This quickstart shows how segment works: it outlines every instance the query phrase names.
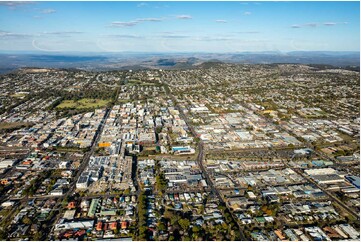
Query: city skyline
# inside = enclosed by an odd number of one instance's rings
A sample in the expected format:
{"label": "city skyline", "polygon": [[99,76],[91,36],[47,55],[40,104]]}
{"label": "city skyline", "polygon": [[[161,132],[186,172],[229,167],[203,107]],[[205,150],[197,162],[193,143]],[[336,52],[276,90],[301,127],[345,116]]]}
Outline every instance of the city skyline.
{"label": "city skyline", "polygon": [[0,2],[0,52],[14,51],[57,52],[123,52],[127,51],[140,52],[217,52],[221,53],[251,51],[360,51],[359,2],[86,2],[18,2]]}

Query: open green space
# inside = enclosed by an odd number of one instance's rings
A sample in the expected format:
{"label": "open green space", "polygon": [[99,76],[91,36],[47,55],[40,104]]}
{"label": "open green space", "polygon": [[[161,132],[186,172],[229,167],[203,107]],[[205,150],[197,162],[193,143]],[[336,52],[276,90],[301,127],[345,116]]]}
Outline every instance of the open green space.
{"label": "open green space", "polygon": [[83,98],[85,99],[75,100],[65,100],[60,103],[57,107],[57,109],[84,109],[99,108],[104,107],[111,101],[109,100],[97,99]]}

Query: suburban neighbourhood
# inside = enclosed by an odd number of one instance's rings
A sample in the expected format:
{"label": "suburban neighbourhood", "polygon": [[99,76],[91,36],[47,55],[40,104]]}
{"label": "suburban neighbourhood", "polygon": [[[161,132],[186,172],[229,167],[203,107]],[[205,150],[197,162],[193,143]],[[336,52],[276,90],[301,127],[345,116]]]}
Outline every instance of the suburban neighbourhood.
{"label": "suburban neighbourhood", "polygon": [[0,76],[0,240],[248,240],[278,240],[307,241],[360,240],[360,72],[320,65],[284,64],[233,64],[206,62],[195,68],[175,70],[154,69],[99,72],[80,70],[25,68]]}

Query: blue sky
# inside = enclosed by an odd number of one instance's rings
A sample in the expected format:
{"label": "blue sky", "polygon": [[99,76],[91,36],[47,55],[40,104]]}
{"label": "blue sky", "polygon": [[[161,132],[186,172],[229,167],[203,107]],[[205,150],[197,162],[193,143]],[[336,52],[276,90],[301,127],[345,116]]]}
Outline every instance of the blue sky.
{"label": "blue sky", "polygon": [[356,1],[352,2],[339,2],[0,2],[0,51],[22,51],[71,52],[75,51],[86,52],[117,52],[128,51],[151,52],[227,52],[262,51],[360,51],[360,3]]}

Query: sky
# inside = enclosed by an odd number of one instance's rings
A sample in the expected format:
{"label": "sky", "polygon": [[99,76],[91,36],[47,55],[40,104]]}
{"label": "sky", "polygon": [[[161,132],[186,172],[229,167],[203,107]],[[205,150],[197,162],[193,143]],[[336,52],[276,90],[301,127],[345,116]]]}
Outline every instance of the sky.
{"label": "sky", "polygon": [[22,51],[51,52],[123,52],[127,51],[136,52],[198,52],[229,53],[251,51],[279,51],[283,52],[298,51],[360,51],[360,2],[356,1],[350,2],[341,1],[335,2],[165,2],[55,2],[8,2],[0,1],[0,52]]}

